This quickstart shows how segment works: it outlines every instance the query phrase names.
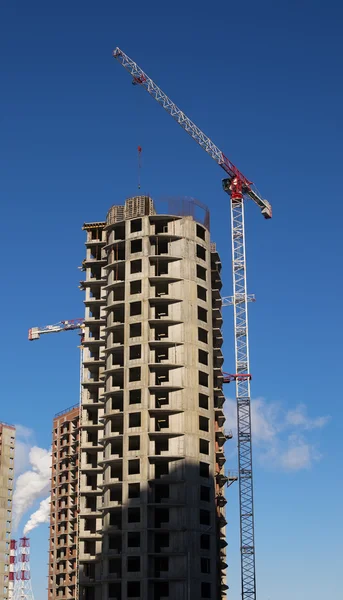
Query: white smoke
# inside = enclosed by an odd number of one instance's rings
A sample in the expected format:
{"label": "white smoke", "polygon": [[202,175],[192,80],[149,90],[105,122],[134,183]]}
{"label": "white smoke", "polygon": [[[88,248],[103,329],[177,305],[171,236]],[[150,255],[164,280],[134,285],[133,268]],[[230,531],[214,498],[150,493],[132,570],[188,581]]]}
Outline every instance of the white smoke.
{"label": "white smoke", "polygon": [[31,469],[21,474],[16,481],[13,497],[13,507],[14,527],[17,528],[22,517],[42,495],[48,493],[50,488],[51,466],[51,451],[34,446],[29,450],[29,460]]}
{"label": "white smoke", "polygon": [[50,495],[46,499],[42,500],[38,509],[38,510],[33,513],[30,517],[24,528],[23,534],[25,535],[33,529],[40,525],[40,524],[49,522],[50,516]]}

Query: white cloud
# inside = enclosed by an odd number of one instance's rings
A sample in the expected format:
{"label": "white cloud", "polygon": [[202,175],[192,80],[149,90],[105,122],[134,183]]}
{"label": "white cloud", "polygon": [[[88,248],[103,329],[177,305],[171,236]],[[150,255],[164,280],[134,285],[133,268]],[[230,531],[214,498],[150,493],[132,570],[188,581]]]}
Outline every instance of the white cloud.
{"label": "white cloud", "polygon": [[[260,464],[267,467],[282,469],[286,471],[294,471],[311,468],[314,462],[320,460],[321,456],[315,445],[304,435],[312,430],[324,427],[330,420],[330,416],[322,416],[314,418],[310,418],[307,413],[307,407],[303,404],[299,404],[293,409],[285,412],[281,404],[276,402],[267,403],[264,399],[260,398],[251,401],[252,436],[254,447],[254,454]],[[233,431],[237,440],[236,411],[236,401],[228,398],[225,403],[226,426]]]}

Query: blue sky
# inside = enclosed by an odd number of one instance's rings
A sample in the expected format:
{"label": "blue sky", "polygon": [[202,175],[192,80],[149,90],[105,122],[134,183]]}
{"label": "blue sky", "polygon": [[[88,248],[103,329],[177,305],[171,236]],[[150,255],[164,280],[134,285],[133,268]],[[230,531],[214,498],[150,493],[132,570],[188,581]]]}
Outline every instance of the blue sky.
{"label": "blue sky", "polygon": [[[26,2],[13,0],[2,7],[0,44],[2,56],[1,137],[1,176],[3,263],[1,305],[2,312],[3,366],[1,420],[20,423],[20,469],[28,468],[27,451],[32,445],[49,448],[53,413],[78,402],[78,337],[73,333],[47,337],[34,344],[27,341],[27,328],[83,315],[82,296],[78,288],[84,251],[82,225],[84,221],[103,219],[109,206],[137,192],[137,145],[143,148],[142,189],[157,199],[167,196],[194,196],[211,209],[211,231],[223,260],[224,294],[231,295],[229,204],[221,189],[221,170],[145,92],[131,85],[129,75],[110,57],[114,46],[121,46],[254,182],[273,205],[274,219],[266,223],[255,206],[247,204],[248,286],[257,299],[250,311],[252,393],[254,398],[256,546],[259,600],[317,600],[337,596],[339,567],[342,561],[340,426],[342,418],[340,378],[342,320],[341,299],[342,226],[341,177],[342,95],[342,5],[336,1],[292,0],[286,3],[248,0],[238,3],[172,2],[81,2]],[[228,508],[229,572],[231,598],[239,598],[239,573],[237,487],[230,488]],[[46,599],[47,526],[32,531],[32,572],[36,600]],[[225,369],[232,372],[232,309],[224,308]],[[227,449],[229,465],[235,466],[234,441]],[[228,403],[228,416],[232,419],[233,403]]]}

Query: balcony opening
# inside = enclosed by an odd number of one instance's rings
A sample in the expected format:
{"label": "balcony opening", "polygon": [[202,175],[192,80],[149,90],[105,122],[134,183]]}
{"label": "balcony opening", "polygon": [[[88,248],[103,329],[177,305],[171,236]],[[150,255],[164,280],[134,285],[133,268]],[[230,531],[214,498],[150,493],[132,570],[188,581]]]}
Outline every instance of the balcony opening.
{"label": "balcony opening", "polygon": [[160,324],[159,324],[154,327],[155,333],[154,339],[158,341],[163,341],[163,340],[168,338],[168,325]]}
{"label": "balcony opening", "polygon": [[163,462],[155,464],[155,479],[159,479],[169,474],[169,462],[166,460],[163,461]]}
{"label": "balcony opening", "polygon": [[142,290],[142,281],[140,280],[135,280],[130,282],[130,294],[132,295],[136,294],[140,294]]}
{"label": "balcony opening", "polygon": [[202,462],[200,462],[199,465],[199,471],[200,477],[209,478],[209,464]]}
{"label": "balcony opening", "polygon": [[129,413],[129,428],[138,427],[142,426],[141,425],[141,414],[140,412],[137,412],[133,413]]}
{"label": "balcony opening", "polygon": [[131,241],[131,254],[142,252],[142,239],[136,239]]}
{"label": "balcony opening", "polygon": [[130,390],[129,395],[129,403],[130,405],[135,404],[140,404],[141,402],[141,394],[142,390],[140,389],[136,389],[138,390]]}
{"label": "balcony opening", "polygon": [[168,362],[169,354],[169,350],[170,349],[166,348],[161,349],[159,348],[155,350],[155,363],[156,363],[160,364],[164,362]]}
{"label": "balcony opening", "polygon": [[154,576],[157,577],[164,577],[164,574],[168,572],[169,570],[169,558],[167,557],[156,557],[155,560],[155,569]]}
{"label": "balcony opening", "polygon": [[130,572],[139,572],[140,570],[140,557],[138,556],[129,556],[127,559],[127,571]]}
{"label": "balcony opening", "polygon": [[209,430],[209,420],[207,417],[199,416],[199,429],[202,431],[208,432]]}
{"label": "balcony opening", "polygon": [[159,439],[155,441],[155,455],[160,455],[166,452],[168,452],[169,448],[169,442],[168,438],[166,439]]}
{"label": "balcony opening", "polygon": [[128,475],[135,475],[140,473],[140,461],[139,459],[135,459],[133,460],[129,460],[128,463]]}
{"label": "balcony opening", "polygon": [[155,395],[155,408],[161,408],[167,405],[169,405],[169,393],[165,392],[156,392]]}
{"label": "balcony opening", "polygon": [[169,533],[156,533],[155,536],[155,552],[162,552],[169,548],[170,541],[170,537]]}
{"label": "balcony opening", "polygon": [[209,441],[203,439],[199,439],[199,452],[203,454],[209,455]]}
{"label": "balcony opening", "polygon": [[155,417],[155,432],[160,431],[164,429],[168,429],[169,427],[169,415],[165,415],[167,416],[161,416]]}
{"label": "balcony opening", "polygon": [[140,337],[142,334],[142,324],[140,323],[132,323],[134,324],[130,324],[130,338],[136,337]]}
{"label": "balcony opening", "polygon": [[140,521],[140,508],[128,508],[128,523],[139,523]]}
{"label": "balcony opening", "polygon": [[138,345],[130,346],[129,351],[129,356],[130,360],[136,360],[141,358],[142,348],[140,344],[136,344]]}
{"label": "balcony opening", "polygon": [[122,503],[122,491],[120,486],[119,490],[117,485],[114,489],[110,489],[110,503],[116,503],[119,505],[123,504]]}
{"label": "balcony opening", "polygon": [[129,440],[128,447],[129,451],[136,451],[140,450],[140,436],[129,436]]}
{"label": "balcony opening", "polygon": [[155,307],[155,319],[162,319],[168,317],[169,312],[168,307],[169,309],[168,305],[163,302],[163,305],[159,304],[156,306]]}
{"label": "balcony opening", "polygon": [[155,234],[168,233],[168,221],[163,219],[161,219],[155,223]]}
{"label": "balcony opening", "polygon": [[130,232],[133,233],[134,233],[142,231],[142,219],[134,219],[130,221]]}
{"label": "balcony opening", "polygon": [[155,297],[162,297],[169,294],[169,286],[167,282],[160,282],[155,284]]}
{"label": "balcony opening", "polygon": [[140,496],[140,484],[138,483],[129,483],[128,486],[128,498],[130,499],[139,498]]}
{"label": "balcony opening", "polygon": [[155,276],[169,275],[168,274],[168,265],[169,265],[168,261],[161,259],[157,259],[157,261],[155,264]]}
{"label": "balcony opening", "polygon": [[168,500],[170,497],[170,490],[169,485],[157,485],[159,486],[155,486],[155,502],[158,503],[163,503],[163,501]]}
{"label": "balcony opening", "polygon": [[156,508],[155,511],[155,528],[162,528],[167,524],[169,523],[169,509],[167,508]]}
{"label": "balcony opening", "polygon": [[210,488],[206,486],[200,486],[200,499],[201,501],[210,502]]}
{"label": "balcony opening", "polygon": [[114,239],[117,240],[124,240],[125,238],[125,223],[123,224],[114,226]]}
{"label": "balcony opening", "polygon": [[138,532],[128,532],[127,537],[127,546],[130,548],[135,548],[140,547],[140,533]]}

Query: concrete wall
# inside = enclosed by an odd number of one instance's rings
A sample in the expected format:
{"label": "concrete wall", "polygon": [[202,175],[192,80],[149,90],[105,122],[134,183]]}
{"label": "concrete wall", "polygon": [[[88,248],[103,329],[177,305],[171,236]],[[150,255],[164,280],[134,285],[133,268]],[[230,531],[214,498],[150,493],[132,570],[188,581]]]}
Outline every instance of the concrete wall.
{"label": "concrete wall", "polygon": [[12,519],[12,496],[14,472],[15,436],[15,428],[0,422],[0,598],[7,600],[8,596],[9,576],[9,562]]}

